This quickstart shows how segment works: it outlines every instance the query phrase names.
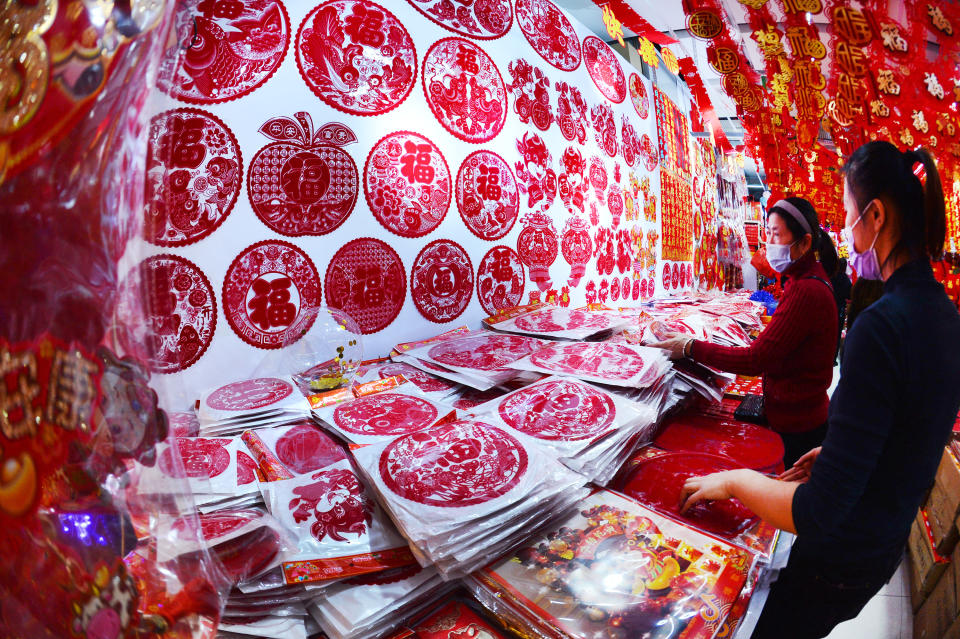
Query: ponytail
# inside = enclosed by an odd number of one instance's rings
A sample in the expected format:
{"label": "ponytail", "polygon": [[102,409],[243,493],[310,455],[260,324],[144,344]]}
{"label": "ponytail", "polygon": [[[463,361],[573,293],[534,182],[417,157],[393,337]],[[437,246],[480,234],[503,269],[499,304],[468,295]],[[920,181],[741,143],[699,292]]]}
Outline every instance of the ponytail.
{"label": "ponytail", "polygon": [[814,247],[817,251],[818,259],[826,272],[831,278],[837,275],[840,268],[839,258],[832,238],[823,229],[818,227],[817,230],[817,238],[814,242]]}
{"label": "ponytail", "polygon": [[[908,168],[920,181],[923,194],[923,212],[925,232],[924,243],[927,254],[936,261],[942,257],[946,231],[946,217],[945,204],[941,182],[934,158],[927,149],[922,148],[915,150],[907,150],[903,155]],[[913,169],[917,164],[921,165],[924,178],[916,174],[920,171]]]}

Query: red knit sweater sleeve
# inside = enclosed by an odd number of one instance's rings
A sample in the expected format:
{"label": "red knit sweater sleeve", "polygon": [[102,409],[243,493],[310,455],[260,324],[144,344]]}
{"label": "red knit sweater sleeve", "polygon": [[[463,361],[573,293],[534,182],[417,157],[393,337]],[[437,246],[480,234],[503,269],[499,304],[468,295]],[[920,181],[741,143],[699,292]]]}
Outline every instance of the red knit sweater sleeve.
{"label": "red knit sweater sleeve", "polygon": [[728,372],[751,376],[763,374],[772,364],[793,352],[810,331],[811,327],[804,317],[805,311],[815,302],[817,287],[824,288],[823,284],[814,280],[805,279],[794,282],[789,293],[785,293],[769,325],[749,347],[737,347],[723,346],[696,340],[692,346],[691,357],[698,362]]}

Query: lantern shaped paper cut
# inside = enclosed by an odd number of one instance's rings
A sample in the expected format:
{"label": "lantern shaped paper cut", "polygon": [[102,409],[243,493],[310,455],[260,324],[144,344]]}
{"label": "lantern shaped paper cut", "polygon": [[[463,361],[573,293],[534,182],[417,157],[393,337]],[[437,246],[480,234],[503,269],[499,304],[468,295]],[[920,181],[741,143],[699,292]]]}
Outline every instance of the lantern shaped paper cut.
{"label": "lantern shaped paper cut", "polygon": [[549,273],[549,268],[556,259],[559,252],[559,240],[550,216],[544,213],[530,213],[522,219],[525,226],[518,236],[517,247],[521,260],[528,267],[531,280],[535,282],[541,291],[547,290],[551,284]]}
{"label": "lantern shaped paper cut", "polygon": [[567,220],[563,233],[561,248],[563,257],[571,267],[571,272],[567,282],[570,287],[577,287],[584,275],[586,266],[592,255],[592,243],[589,232],[589,224],[583,217],[573,216]]}

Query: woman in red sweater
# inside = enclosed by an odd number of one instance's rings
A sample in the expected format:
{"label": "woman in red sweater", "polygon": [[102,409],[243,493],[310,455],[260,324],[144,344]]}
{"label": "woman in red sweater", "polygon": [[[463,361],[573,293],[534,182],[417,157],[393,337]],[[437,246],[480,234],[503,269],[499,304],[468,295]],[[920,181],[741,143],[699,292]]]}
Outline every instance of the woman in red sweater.
{"label": "woman in red sweater", "polygon": [[826,434],[829,401],[827,391],[831,383],[838,331],[838,316],[829,273],[837,268],[837,257],[832,241],[820,227],[816,211],[806,199],[792,197],[775,203],[767,213],[767,258],[773,268],[788,278],[782,298],[768,326],[749,347],[727,347],[693,339],[675,338],[655,345],[670,351],[672,359],[686,357],[720,370],[751,376],[763,375],[764,406],[768,425],[782,436],[785,447],[784,465],[788,468],[804,453],[820,445]]}

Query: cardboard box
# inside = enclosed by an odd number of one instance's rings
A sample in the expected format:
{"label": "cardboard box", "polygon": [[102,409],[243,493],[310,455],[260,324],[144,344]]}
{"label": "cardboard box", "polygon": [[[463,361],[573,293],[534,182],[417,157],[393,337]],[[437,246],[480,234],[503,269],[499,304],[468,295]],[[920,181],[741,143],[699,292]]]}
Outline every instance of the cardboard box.
{"label": "cardboard box", "polygon": [[914,613],[919,609],[950,565],[950,559],[942,556],[936,551],[931,531],[924,510],[920,508],[913,523],[908,540],[908,550],[910,558],[910,566],[911,600]]}
{"label": "cardboard box", "polygon": [[952,570],[945,571],[915,615],[914,620],[914,639],[942,639],[957,619],[956,588],[954,574]]}
{"label": "cardboard box", "polygon": [[925,506],[937,550],[943,555],[950,555],[960,539],[960,533],[955,522],[960,514],[960,465],[949,450],[945,448],[937,472],[934,484],[927,499]]}

